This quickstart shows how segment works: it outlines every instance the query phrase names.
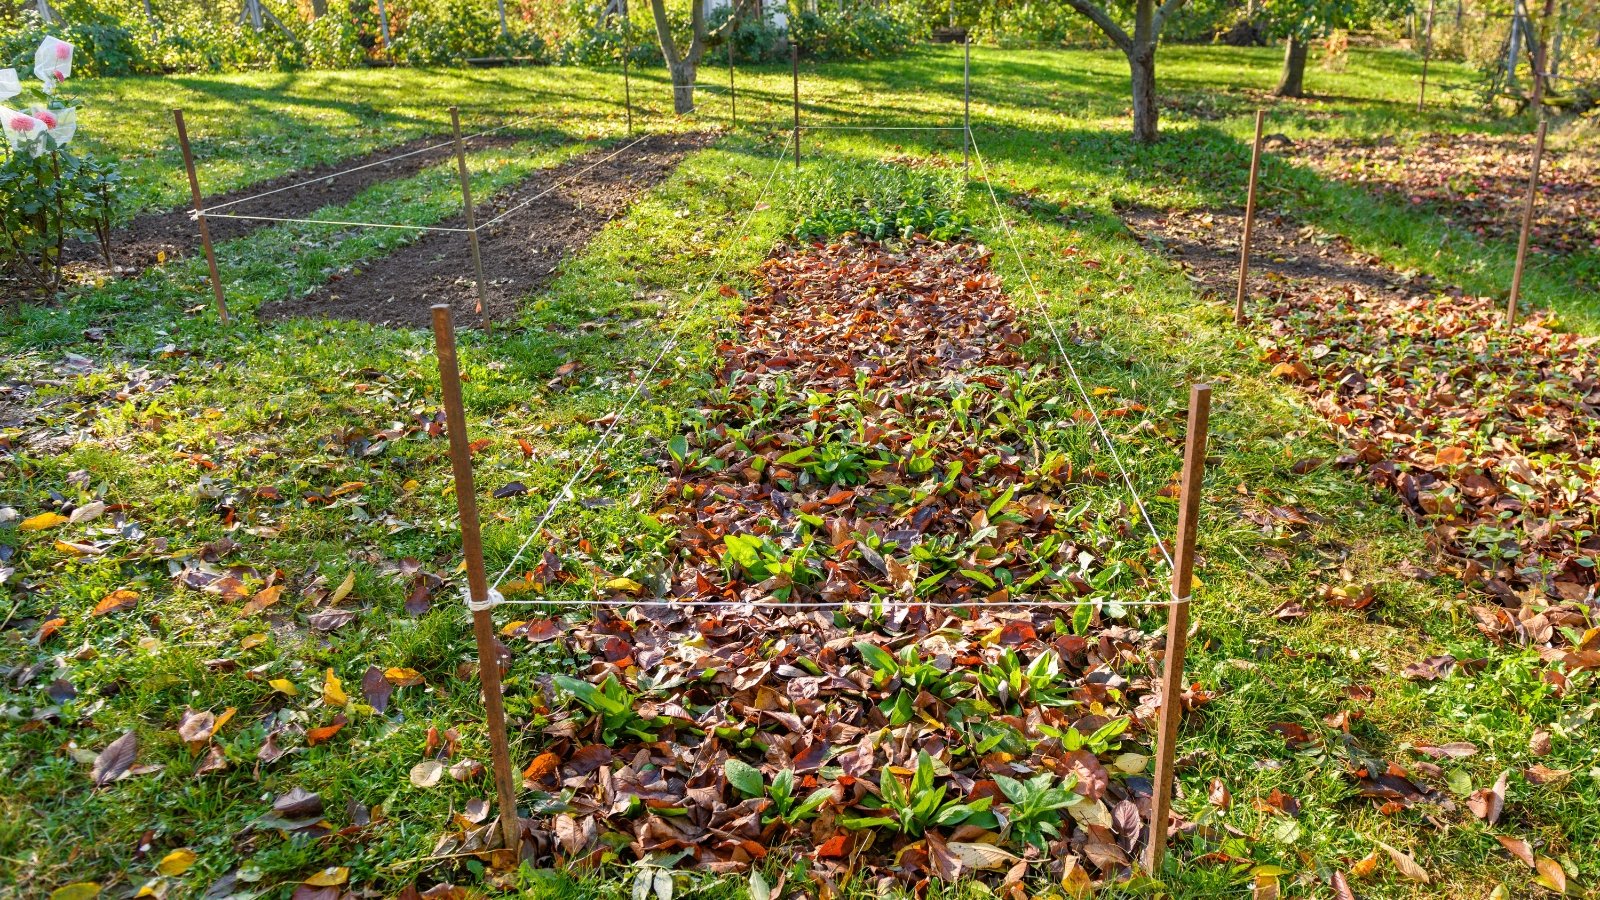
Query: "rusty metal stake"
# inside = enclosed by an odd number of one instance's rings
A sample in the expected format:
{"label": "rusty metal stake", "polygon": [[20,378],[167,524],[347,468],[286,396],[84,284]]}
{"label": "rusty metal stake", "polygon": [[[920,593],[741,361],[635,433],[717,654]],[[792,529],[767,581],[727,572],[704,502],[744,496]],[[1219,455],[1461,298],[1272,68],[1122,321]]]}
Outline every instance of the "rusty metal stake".
{"label": "rusty metal stake", "polygon": [[1424,108],[1427,83],[1428,68],[1432,47],[1432,34],[1434,22],[1436,0],[1429,0],[1419,89],[1418,112],[1422,112]]}
{"label": "rusty metal stake", "polygon": [[1155,770],[1151,806],[1150,833],[1145,856],[1145,869],[1153,875],[1159,872],[1165,851],[1174,780],[1175,749],[1182,710],[1181,697],[1184,685],[1184,665],[1188,639],[1190,594],[1192,583],[1196,531],[1202,492],[1211,397],[1211,385],[1200,383],[1191,386],[1179,513],[1171,587],[1172,599],[1169,603],[1164,666],[1162,676]]}
{"label": "rusty metal stake", "polygon": [[963,35],[964,63],[963,79],[964,87],[963,143],[964,165],[964,177],[970,178],[971,135],[970,126],[970,101],[971,97],[970,82],[970,32]]}
{"label": "rusty metal stake", "polygon": [[734,56],[734,44],[731,32],[727,45],[729,83],[730,123],[730,129],[737,129],[737,117]]}
{"label": "rusty metal stake", "polygon": [[502,837],[505,848],[520,852],[520,826],[516,805],[516,786],[509,750],[501,681],[500,662],[490,609],[490,593],[484,564],[473,471],[461,390],[452,309],[447,303],[431,307],[449,447],[479,664]]}
{"label": "rusty metal stake", "polygon": [[192,196],[192,200],[204,252],[207,262],[217,310],[222,324],[229,325],[230,319],[207,221],[183,112],[180,108],[172,110]]}
{"label": "rusty metal stake", "polygon": [[1245,213],[1241,242],[1239,269],[1233,320],[1236,325],[1243,324],[1250,253],[1257,196],[1258,179],[1264,121],[1264,110],[1258,109],[1255,116],[1255,125]]}
{"label": "rusty metal stake", "polygon": [[627,133],[630,137],[633,133],[633,119],[631,103],[630,57],[631,53],[631,27],[625,19],[624,25],[625,31],[623,54],[623,68],[625,99],[625,109],[627,128]]}
{"label": "rusty metal stake", "polygon": [[1512,283],[1506,311],[1505,325],[1509,330],[1515,323],[1517,311],[1536,202],[1542,158],[1547,134],[1548,120],[1542,120],[1538,127],[1531,167],[1529,185],[1524,208]]}
{"label": "rusty metal stake", "polygon": [[798,45],[790,41],[793,89],[793,143],[795,168],[799,170],[801,158],[800,131],[800,108],[798,70]]}
{"label": "rusty metal stake", "polygon": [[487,290],[475,217],[475,212],[459,117],[458,107],[451,106],[449,110],[453,129],[455,147],[464,206],[465,221],[468,232],[469,245],[475,274],[478,311],[486,331],[492,328],[488,303]]}

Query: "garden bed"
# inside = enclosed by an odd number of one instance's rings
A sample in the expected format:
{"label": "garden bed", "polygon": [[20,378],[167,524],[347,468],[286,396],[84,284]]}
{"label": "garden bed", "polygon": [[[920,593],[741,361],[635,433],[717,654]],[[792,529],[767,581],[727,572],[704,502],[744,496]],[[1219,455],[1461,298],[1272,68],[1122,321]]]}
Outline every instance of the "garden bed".
{"label": "garden bed", "polygon": [[[249,200],[218,211],[230,215],[278,218],[308,218],[322,208],[345,205],[372,185],[407,177],[454,157],[454,148],[448,136],[433,135],[360,156],[290,173],[202,199],[207,208]],[[198,251],[200,239],[192,208],[187,205],[168,211],[143,214],[111,232],[112,264],[131,274],[166,260]],[[244,236],[275,223],[261,219],[241,219],[212,216],[208,219],[212,240],[217,243]],[[98,245],[77,242],[67,250],[76,272],[100,272],[105,264]],[[467,147],[472,150],[513,145],[527,136],[504,132],[472,139]],[[308,181],[312,183],[251,200],[247,199]],[[339,174],[365,165],[358,171]]]}
{"label": "garden bed", "polygon": [[[1439,134],[1404,143],[1388,140],[1372,143],[1345,139],[1301,140],[1286,154],[1306,161],[1319,171],[1346,182],[1377,188],[1414,204],[1429,206],[1454,225],[1486,238],[1517,241],[1526,199],[1534,140],[1530,136]],[[1530,245],[1548,254],[1600,250],[1600,159],[1589,153],[1560,150],[1547,146],[1541,166],[1540,189]]]}
{"label": "garden bed", "polygon": [[[666,179],[685,155],[710,144],[708,135],[655,135],[628,149],[602,148],[536,174],[515,187],[478,204],[478,222],[487,223],[509,210],[516,211],[481,232],[479,238],[492,318],[514,317],[519,299],[554,277],[562,260],[626,210],[642,192]],[[476,286],[466,233],[430,232],[393,253],[305,297],[263,304],[257,314],[267,319],[303,316],[358,320],[396,326],[427,326],[432,304],[451,302],[463,323],[478,322]],[[458,216],[437,224],[442,228],[464,228],[464,217]]]}
{"label": "garden bed", "polygon": [[[719,382],[661,454],[667,478],[652,515],[671,535],[648,585],[619,574],[594,578],[592,588],[620,604],[641,593],[670,601],[569,626],[551,618],[509,623],[502,631],[512,646],[561,640],[581,679],[541,676],[541,697],[576,696],[546,717],[524,777],[528,790],[571,793],[523,832],[540,863],[595,862],[616,846],[634,857],[716,872],[744,871],[773,853],[811,859],[813,876],[834,884],[851,876],[916,883],[967,875],[1010,885],[1042,874],[1077,891],[1102,878],[1126,874],[1149,833],[1149,747],[1156,715],[1152,641],[1126,601],[1160,596],[1165,576],[1123,510],[1097,510],[1073,495],[1105,477],[1092,466],[1093,439],[1084,412],[1059,394],[1063,372],[1020,355],[1028,336],[981,247],[921,240],[896,247],[857,239],[782,250],[763,265],[737,339],[718,348]],[[575,590],[605,561],[584,542],[545,553],[543,563],[504,586],[513,598]],[[471,829],[445,836],[435,853],[454,854],[485,846]]]}
{"label": "garden bed", "polygon": [[[1353,250],[1347,242],[1268,214],[1256,222],[1249,315],[1260,324],[1255,342],[1275,375],[1297,386],[1342,438],[1348,451],[1336,461],[1397,495],[1406,510],[1427,527],[1440,564],[1499,603],[1472,606],[1481,631],[1494,640],[1532,643],[1568,670],[1600,667],[1600,634],[1584,634],[1596,605],[1595,561],[1600,558],[1600,539],[1592,534],[1600,511],[1600,357],[1596,339],[1556,331],[1536,314],[1505,330],[1502,300],[1470,296],[1425,276],[1397,272]],[[1239,213],[1166,212],[1142,209],[1124,215],[1131,229],[1175,258],[1204,289],[1231,296],[1237,274]]]}

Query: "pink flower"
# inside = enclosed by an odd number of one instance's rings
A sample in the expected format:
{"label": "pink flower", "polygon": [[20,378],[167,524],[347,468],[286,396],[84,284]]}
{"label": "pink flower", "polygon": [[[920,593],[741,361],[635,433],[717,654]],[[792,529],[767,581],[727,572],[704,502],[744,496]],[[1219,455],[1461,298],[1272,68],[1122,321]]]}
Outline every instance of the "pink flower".
{"label": "pink flower", "polygon": [[60,43],[55,48],[55,55],[57,60],[64,61],[70,58],[72,52],[72,48],[70,44]]}
{"label": "pink flower", "polygon": [[27,115],[17,114],[7,123],[9,128],[14,131],[26,133],[32,131],[37,120]]}
{"label": "pink flower", "polygon": [[32,115],[32,117],[43,123],[47,129],[56,127],[58,123],[56,117],[47,110],[37,110]]}

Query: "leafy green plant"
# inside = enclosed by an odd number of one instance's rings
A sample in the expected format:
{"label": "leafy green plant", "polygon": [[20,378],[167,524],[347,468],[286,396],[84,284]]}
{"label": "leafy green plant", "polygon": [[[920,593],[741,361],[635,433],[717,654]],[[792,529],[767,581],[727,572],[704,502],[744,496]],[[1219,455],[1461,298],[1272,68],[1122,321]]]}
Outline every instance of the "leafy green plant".
{"label": "leafy green plant", "polygon": [[792,825],[815,816],[823,805],[832,797],[832,790],[821,786],[802,799],[796,791],[797,784],[794,771],[786,767],[775,775],[771,785],[767,785],[760,770],[738,759],[731,757],[724,762],[724,773],[730,785],[746,797],[766,797],[772,804],[762,818],[764,825],[779,821]]}
{"label": "leafy green plant", "polygon": [[950,240],[968,231],[972,224],[962,208],[964,184],[952,176],[887,164],[879,164],[871,167],[828,171],[821,180],[808,182],[806,189],[795,193],[805,204],[796,236],[803,240],[824,239],[853,231],[871,239],[907,238],[919,233],[938,240]]}
{"label": "leafy green plant", "polygon": [[981,693],[994,699],[1006,708],[1018,707],[1025,702],[1048,706],[1062,706],[1068,703],[1062,688],[1059,657],[1053,652],[1048,650],[1026,664],[1013,649],[1006,648],[996,661],[975,674],[975,680]]}
{"label": "leafy green plant", "polygon": [[631,691],[614,676],[609,676],[598,686],[582,679],[556,674],[551,680],[599,719],[602,743],[612,744],[625,735],[651,741],[656,739],[655,720],[640,716],[635,709],[639,696]]}
{"label": "leafy green plant", "polygon": [[1086,737],[1074,727],[1059,729],[1043,724],[1038,725],[1040,732],[1060,740],[1065,750],[1070,752],[1085,748],[1094,755],[1099,755],[1112,748],[1113,744],[1127,728],[1130,722],[1129,718],[1120,718],[1109,721]]}
{"label": "leafy green plant", "polygon": [[887,766],[881,771],[877,797],[870,796],[862,801],[862,807],[877,815],[861,816],[844,816],[839,820],[844,827],[854,829],[885,827],[913,837],[922,835],[927,828],[936,825],[948,827],[968,823],[981,827],[997,827],[998,819],[990,810],[993,798],[986,797],[966,803],[959,799],[945,800],[947,788],[943,785],[935,786],[935,769],[933,761],[926,751],[919,751],[916,768],[908,785],[902,784],[899,777]]}
{"label": "leafy green plant", "polygon": [[1071,791],[1078,781],[1075,775],[1064,776],[1058,785],[1052,772],[1043,772],[1024,781],[996,774],[994,778],[1001,791],[1011,803],[1008,813],[1009,831],[1015,837],[1042,850],[1047,848],[1046,837],[1059,837],[1059,811],[1082,801],[1082,797]]}

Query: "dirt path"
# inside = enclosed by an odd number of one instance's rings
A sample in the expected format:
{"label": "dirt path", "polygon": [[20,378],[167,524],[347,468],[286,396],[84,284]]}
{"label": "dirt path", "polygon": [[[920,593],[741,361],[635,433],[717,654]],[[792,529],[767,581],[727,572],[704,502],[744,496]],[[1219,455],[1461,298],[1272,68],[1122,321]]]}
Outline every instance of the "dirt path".
{"label": "dirt path", "polygon": [[[1569,667],[1600,666],[1600,632],[1589,633],[1576,647],[1568,637],[1582,633],[1597,605],[1596,577],[1590,562],[1600,547],[1592,529],[1600,514],[1600,340],[1557,331],[1534,312],[1509,331],[1502,325],[1502,300],[1467,296],[1426,276],[1400,273],[1352,249],[1347,241],[1267,215],[1256,225],[1249,310],[1263,358],[1278,376],[1300,388],[1343,439],[1348,451],[1337,460],[1393,493],[1425,527],[1442,566],[1498,602],[1473,608],[1480,630],[1492,638],[1550,648],[1549,661]],[[1145,210],[1124,214],[1130,229],[1174,259],[1206,290],[1231,299],[1236,277],[1239,214]]]}
{"label": "dirt path", "polygon": [[[609,158],[618,148],[601,148],[552,168],[540,171],[515,187],[479,204],[478,221],[486,222],[557,184],[573,179],[480,234],[480,244],[493,318],[502,321],[515,317],[518,300],[553,277],[562,259],[582,247],[610,221],[623,214],[641,193],[664,180],[687,154],[710,144],[707,135],[658,135]],[[467,234],[431,232],[354,274],[305,298],[264,304],[257,314],[265,319],[304,316],[359,320],[388,325],[423,327],[430,322],[429,306],[442,302],[454,304],[461,322],[477,323],[476,298]],[[463,227],[459,216],[438,224],[444,227]]]}
{"label": "dirt path", "polygon": [[[447,136],[433,135],[365,155],[292,172],[218,195],[203,198],[209,208],[363,166],[370,166],[359,171],[252,200],[221,211],[230,214],[302,219],[325,207],[346,204],[374,184],[408,177],[451,158],[453,151]],[[112,232],[112,265],[136,272],[156,264],[162,257],[175,258],[197,251],[200,239],[188,205],[177,209],[141,215]],[[259,220],[211,217],[209,221],[213,241],[220,242],[246,235],[274,223]],[[98,245],[78,243],[69,248],[68,256],[79,270],[105,267]],[[502,133],[471,140],[469,150],[507,146],[526,139],[525,135]],[[404,154],[441,144],[445,146],[408,156]]]}

